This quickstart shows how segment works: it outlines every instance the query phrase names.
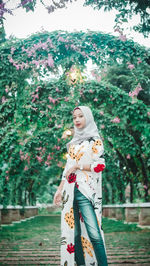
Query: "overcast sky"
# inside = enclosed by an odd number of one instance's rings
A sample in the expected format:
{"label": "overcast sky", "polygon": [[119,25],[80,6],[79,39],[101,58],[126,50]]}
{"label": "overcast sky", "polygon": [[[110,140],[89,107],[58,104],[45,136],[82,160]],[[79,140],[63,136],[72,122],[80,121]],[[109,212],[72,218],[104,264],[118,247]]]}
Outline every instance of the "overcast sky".
{"label": "overcast sky", "polygon": [[[35,11],[27,13],[21,8],[14,12],[13,16],[9,15],[9,14],[5,16],[6,19],[4,23],[7,37],[11,35],[15,36],[19,38],[25,38],[29,36],[33,33],[38,32],[44,30],[50,31],[57,30],[78,31],[82,30],[83,31],[88,30],[101,31],[105,33],[110,33],[114,35],[118,35],[116,32],[115,34],[113,29],[115,16],[115,11],[106,13],[102,10],[95,10],[91,7],[83,7],[84,0],[77,0],[77,2],[70,3],[66,9],[61,9],[57,10],[53,13],[49,14],[42,4],[39,3]],[[136,22],[140,19],[138,16],[135,16],[131,23],[126,24],[126,28],[129,27],[125,32],[130,40],[132,38],[136,42],[147,47],[150,47],[150,41],[148,38],[144,38],[142,34],[136,33],[129,28]],[[18,0],[12,0],[8,3],[12,7]]]}

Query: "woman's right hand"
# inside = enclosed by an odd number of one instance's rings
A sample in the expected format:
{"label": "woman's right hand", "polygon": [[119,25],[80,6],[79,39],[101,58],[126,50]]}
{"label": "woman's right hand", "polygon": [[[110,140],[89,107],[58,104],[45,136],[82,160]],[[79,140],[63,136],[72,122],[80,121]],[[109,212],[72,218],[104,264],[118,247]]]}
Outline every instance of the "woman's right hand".
{"label": "woman's right hand", "polygon": [[55,194],[54,197],[53,203],[58,206],[60,205],[62,197],[61,196],[61,191],[62,190],[58,189]]}

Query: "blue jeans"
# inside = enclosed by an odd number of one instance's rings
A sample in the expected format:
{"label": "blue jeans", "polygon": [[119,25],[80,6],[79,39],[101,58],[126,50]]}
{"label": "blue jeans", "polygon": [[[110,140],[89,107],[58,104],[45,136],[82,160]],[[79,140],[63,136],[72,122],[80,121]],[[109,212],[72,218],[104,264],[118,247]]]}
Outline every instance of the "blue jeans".
{"label": "blue jeans", "polygon": [[97,221],[95,211],[91,202],[78,190],[76,186],[75,185],[74,194],[74,198],[73,207],[74,211],[75,227],[75,260],[78,266],[81,265],[85,265],[85,262],[81,240],[81,232],[80,221],[79,210],[84,220],[84,221],[89,238],[93,246],[98,265],[101,266],[107,266],[107,259],[104,245]]}

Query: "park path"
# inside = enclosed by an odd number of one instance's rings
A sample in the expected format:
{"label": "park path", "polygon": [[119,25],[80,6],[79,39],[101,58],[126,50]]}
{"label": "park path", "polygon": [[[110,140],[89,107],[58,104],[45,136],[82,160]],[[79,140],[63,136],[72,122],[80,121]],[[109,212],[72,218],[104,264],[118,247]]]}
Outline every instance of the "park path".
{"label": "park path", "polygon": [[[37,217],[31,220],[25,221],[20,224],[3,228],[5,235],[1,236],[5,239],[0,239],[0,265],[10,265],[8,266],[17,265],[56,265],[60,266],[60,248],[59,244],[60,234],[60,217],[58,216],[54,223],[54,216],[51,222],[51,216],[41,216],[39,221]],[[127,265],[150,266],[150,230],[139,230],[141,231],[121,232],[117,232],[105,233],[105,240],[107,249],[108,263],[110,265]],[[43,221],[43,227],[42,224],[42,219]],[[45,221],[48,219],[48,222]],[[110,222],[111,225],[111,219]]]}

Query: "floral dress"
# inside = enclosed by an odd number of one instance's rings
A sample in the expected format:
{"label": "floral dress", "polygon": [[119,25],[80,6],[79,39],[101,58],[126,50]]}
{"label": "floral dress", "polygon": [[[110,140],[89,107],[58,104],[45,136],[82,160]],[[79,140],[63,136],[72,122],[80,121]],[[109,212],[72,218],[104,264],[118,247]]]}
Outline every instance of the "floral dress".
{"label": "floral dress", "polygon": [[[73,208],[74,190],[74,186],[77,186],[81,193],[91,201],[96,213],[98,223],[103,240],[104,240],[103,232],[101,224],[102,206],[102,176],[101,172],[105,169],[105,159],[101,157],[104,151],[103,143],[101,139],[89,138],[91,139],[85,140],[78,144],[72,144],[69,148],[67,162],[61,179],[65,181],[62,192],[62,201],[61,224],[61,266],[72,266],[76,265],[74,257],[74,221]],[[98,265],[95,256],[93,248],[86,231],[84,220],[80,214],[81,234],[81,239],[85,258],[86,266],[94,265]],[[67,180],[65,176],[68,169],[77,163],[80,165],[91,165],[91,171],[78,170],[70,175]]]}

